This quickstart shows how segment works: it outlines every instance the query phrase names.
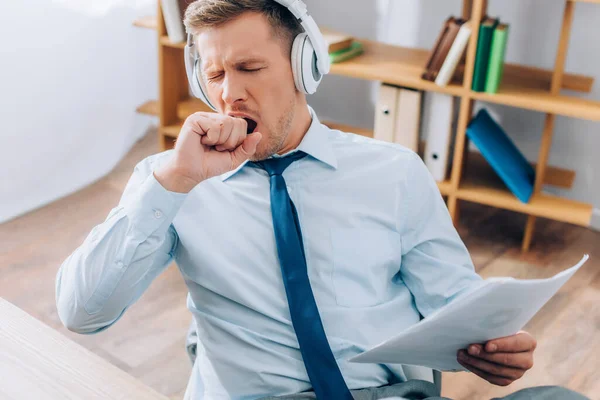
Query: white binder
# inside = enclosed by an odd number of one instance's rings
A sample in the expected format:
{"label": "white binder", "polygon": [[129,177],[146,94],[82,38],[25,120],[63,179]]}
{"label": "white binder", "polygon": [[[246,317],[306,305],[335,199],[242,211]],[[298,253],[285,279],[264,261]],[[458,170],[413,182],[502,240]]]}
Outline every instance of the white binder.
{"label": "white binder", "polygon": [[454,100],[453,96],[434,92],[426,92],[423,107],[423,132],[426,139],[426,145],[424,155],[424,161],[434,179],[439,182],[445,180],[448,172],[449,156],[449,150],[453,133]]}
{"label": "white binder", "polygon": [[380,84],[375,116],[374,138],[383,141],[394,142],[394,135],[398,98],[398,88],[384,84]]}
{"label": "white binder", "polygon": [[186,40],[186,38],[182,18],[182,14],[177,0],[161,0],[162,10],[169,40],[174,43],[182,42]]}
{"label": "white binder", "polygon": [[402,145],[418,153],[420,135],[420,124],[422,96],[422,92],[415,90],[403,88],[398,88],[398,97],[396,115],[396,120],[394,132],[394,142]]}

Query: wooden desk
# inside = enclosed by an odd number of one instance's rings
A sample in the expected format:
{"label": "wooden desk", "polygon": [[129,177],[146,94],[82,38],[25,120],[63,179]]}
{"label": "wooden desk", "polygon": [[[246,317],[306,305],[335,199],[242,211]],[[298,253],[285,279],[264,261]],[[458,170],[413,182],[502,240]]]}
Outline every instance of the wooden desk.
{"label": "wooden desk", "polygon": [[0,297],[0,399],[7,399],[107,399],[167,399],[128,374],[34,318]]}

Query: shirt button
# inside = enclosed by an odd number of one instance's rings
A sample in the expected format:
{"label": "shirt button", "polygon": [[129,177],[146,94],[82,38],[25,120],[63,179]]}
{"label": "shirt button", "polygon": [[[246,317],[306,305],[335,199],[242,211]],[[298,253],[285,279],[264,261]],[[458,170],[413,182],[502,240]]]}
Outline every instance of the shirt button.
{"label": "shirt button", "polygon": [[155,210],[154,213],[155,218],[157,218],[158,219],[162,217],[162,212],[159,210]]}
{"label": "shirt button", "polygon": [[116,262],[116,265],[119,269],[123,268],[124,265],[123,264],[121,261],[117,261],[119,262]]}

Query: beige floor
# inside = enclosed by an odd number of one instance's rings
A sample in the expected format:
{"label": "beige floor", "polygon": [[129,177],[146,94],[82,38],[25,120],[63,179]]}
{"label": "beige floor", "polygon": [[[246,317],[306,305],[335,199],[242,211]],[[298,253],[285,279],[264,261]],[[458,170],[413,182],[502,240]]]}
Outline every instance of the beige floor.
{"label": "beige floor", "polygon": [[[83,240],[94,226],[102,222],[112,207],[116,205],[135,164],[148,155],[158,152],[156,133],[151,130],[108,176],[74,194],[4,224],[0,225],[0,295],[46,323],[161,392],[176,400],[182,397],[191,367],[184,350],[184,339],[190,316],[185,307],[186,288],[174,265],[154,282],[149,290],[114,327],[95,335],[77,335],[66,330],[57,318],[54,295],[54,278],[59,265]],[[457,399],[481,399],[504,395],[524,387],[543,385],[563,385],[596,399],[600,399],[600,248],[600,233],[566,224],[541,219],[537,226],[532,250],[525,255],[519,251],[525,218],[517,214],[463,203],[459,232],[470,250],[478,272],[483,276],[512,276],[520,278],[548,277],[579,260],[583,253],[590,253],[591,259],[525,328],[536,336],[539,342],[534,368],[520,381],[506,388],[495,387],[470,373],[444,373],[443,395]]]}

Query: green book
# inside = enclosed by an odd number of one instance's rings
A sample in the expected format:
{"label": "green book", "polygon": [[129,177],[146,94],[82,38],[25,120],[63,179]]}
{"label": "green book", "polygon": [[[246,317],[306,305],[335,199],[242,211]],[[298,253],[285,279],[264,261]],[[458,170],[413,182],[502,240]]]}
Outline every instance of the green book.
{"label": "green book", "polygon": [[473,77],[472,86],[472,91],[482,92],[485,90],[485,86],[490,52],[490,48],[494,31],[500,20],[488,18],[480,25],[479,31]]}
{"label": "green book", "polygon": [[496,93],[502,80],[504,65],[505,54],[509,28],[508,24],[499,24],[494,31],[490,52],[490,57],[487,74],[485,89],[485,93]]}
{"label": "green book", "polygon": [[331,63],[338,63],[350,59],[359,55],[363,53],[363,44],[355,40],[350,47],[346,49],[341,50],[329,54],[330,59]]}

